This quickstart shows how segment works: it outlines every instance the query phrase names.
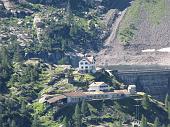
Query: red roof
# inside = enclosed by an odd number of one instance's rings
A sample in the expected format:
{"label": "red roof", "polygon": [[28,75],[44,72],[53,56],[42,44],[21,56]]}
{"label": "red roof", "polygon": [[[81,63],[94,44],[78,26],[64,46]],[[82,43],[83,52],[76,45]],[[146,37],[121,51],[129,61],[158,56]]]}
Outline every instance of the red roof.
{"label": "red roof", "polygon": [[86,60],[91,64],[92,64],[94,60],[95,60],[93,56],[87,56],[85,57],[81,60],[85,59]]}
{"label": "red roof", "polygon": [[77,91],[79,92],[74,92],[66,93],[62,93],[66,96],[71,97],[82,97],[87,95],[83,92]]}
{"label": "red roof", "polygon": [[63,95],[60,95],[56,96],[46,101],[51,104],[52,103],[54,103],[58,101],[66,98],[67,97]]}
{"label": "red roof", "polygon": [[114,90],[113,94],[114,93],[121,94],[126,94],[130,93],[126,90]]}

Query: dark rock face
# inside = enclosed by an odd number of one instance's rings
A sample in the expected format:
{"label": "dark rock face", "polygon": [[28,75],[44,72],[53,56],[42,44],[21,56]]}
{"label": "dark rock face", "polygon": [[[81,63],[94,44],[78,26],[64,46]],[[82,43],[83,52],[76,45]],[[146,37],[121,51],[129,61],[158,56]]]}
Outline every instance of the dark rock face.
{"label": "dark rock face", "polygon": [[34,4],[38,4],[49,5],[54,5],[58,7],[64,7],[66,5],[67,1],[68,0],[26,0],[26,1]]}
{"label": "dark rock face", "polygon": [[26,54],[25,58],[27,59],[34,58],[39,58],[43,60],[45,62],[52,63],[56,63],[54,64],[58,63],[59,60],[62,59],[63,53],[59,52],[50,53],[48,52],[38,52],[36,53],[30,53]]}
{"label": "dark rock face", "polygon": [[26,11],[27,10],[20,10],[16,12],[17,13],[12,14],[18,18],[24,18],[25,16],[29,16],[33,14],[34,13],[30,10]]}
{"label": "dark rock face", "polygon": [[51,53],[47,52],[39,52],[35,53],[29,53],[25,55],[26,60],[27,59],[34,58],[39,58],[43,60],[45,62],[53,64],[58,64],[58,62],[64,58],[67,58],[67,62],[65,63],[72,65],[73,67],[77,67],[78,65],[78,63],[80,59],[80,57],[75,55],[76,54],[65,54],[62,52],[55,52]]}
{"label": "dark rock face", "polygon": [[0,10],[0,16],[1,18],[10,17],[12,16],[12,13],[8,11]]}

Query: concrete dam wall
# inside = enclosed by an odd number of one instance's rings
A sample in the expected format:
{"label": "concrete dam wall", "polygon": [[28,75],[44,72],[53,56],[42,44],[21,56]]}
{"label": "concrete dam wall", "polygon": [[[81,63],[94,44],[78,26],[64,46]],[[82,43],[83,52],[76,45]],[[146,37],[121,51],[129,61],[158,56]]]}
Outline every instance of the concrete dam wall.
{"label": "concrete dam wall", "polygon": [[122,82],[127,85],[131,84],[135,84],[137,87],[137,91],[142,91],[147,93],[151,95],[157,99],[160,100],[164,100],[166,94],[169,93],[170,93],[170,69],[150,69],[144,70],[140,69],[142,70],[113,70],[112,72],[120,82]]}

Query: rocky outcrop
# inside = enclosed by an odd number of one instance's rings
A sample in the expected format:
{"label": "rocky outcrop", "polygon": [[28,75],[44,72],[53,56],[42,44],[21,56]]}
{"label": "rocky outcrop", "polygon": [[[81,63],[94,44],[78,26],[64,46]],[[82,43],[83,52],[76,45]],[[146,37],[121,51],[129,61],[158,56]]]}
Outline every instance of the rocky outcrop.
{"label": "rocky outcrop", "polygon": [[15,3],[14,5],[13,1],[7,0],[0,0],[2,1],[4,6],[6,10],[15,11],[16,10]]}
{"label": "rocky outcrop", "polygon": [[65,54],[65,53],[59,51],[57,52],[50,52],[52,53],[47,52],[43,51],[45,52],[28,53],[25,54],[25,58],[27,59],[34,58],[39,58],[43,60],[45,62],[53,64],[58,64],[60,60],[64,59],[62,58],[67,58],[67,63],[72,65],[73,67],[77,67],[78,65],[79,59],[80,61],[80,56],[74,53],[69,53]]}
{"label": "rocky outcrop", "polygon": [[52,53],[46,52],[38,52],[36,53],[31,53],[25,54],[25,58],[27,59],[34,58],[39,58],[43,60],[44,62],[51,63],[58,63],[59,59],[60,61],[63,55],[63,53],[61,52],[56,52]]}
{"label": "rocky outcrop", "polygon": [[22,0],[17,1],[17,0],[12,1],[10,0],[0,0],[0,8],[5,7],[3,9],[5,10],[2,12],[0,12],[4,14],[2,16],[2,14],[0,15],[3,19],[3,17],[8,17],[12,16],[15,17],[22,18],[26,16],[28,16],[34,13],[33,12],[33,11],[27,8],[22,9],[18,9],[16,5],[17,4],[23,3],[27,4],[26,1]]}
{"label": "rocky outcrop", "polygon": [[33,26],[36,32],[37,38],[39,42],[40,43],[41,43],[41,39],[44,33],[43,27],[44,29],[45,25],[41,18],[37,13],[34,17],[33,24]]}

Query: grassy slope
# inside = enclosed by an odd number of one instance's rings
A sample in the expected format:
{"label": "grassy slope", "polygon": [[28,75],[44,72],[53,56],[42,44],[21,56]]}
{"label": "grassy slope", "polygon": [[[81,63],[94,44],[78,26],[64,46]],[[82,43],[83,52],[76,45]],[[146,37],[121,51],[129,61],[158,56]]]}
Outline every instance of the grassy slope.
{"label": "grassy slope", "polygon": [[150,22],[153,24],[159,23],[161,19],[161,18],[165,13],[166,8],[165,5],[165,0],[136,0],[131,4],[133,5],[129,7],[127,12],[125,16],[123,21],[122,22],[120,27],[119,28],[118,34],[118,38],[123,44],[127,44],[132,40],[135,35],[135,32],[137,27],[137,23],[140,17],[140,11],[141,7],[145,7],[144,8],[148,13],[149,17],[148,17]]}
{"label": "grassy slope", "polygon": [[149,18],[150,22],[155,23],[153,24],[158,23],[159,23],[162,17],[165,13],[166,9],[165,4],[165,0],[153,0],[150,2],[144,2],[145,9],[146,9],[149,14]]}

